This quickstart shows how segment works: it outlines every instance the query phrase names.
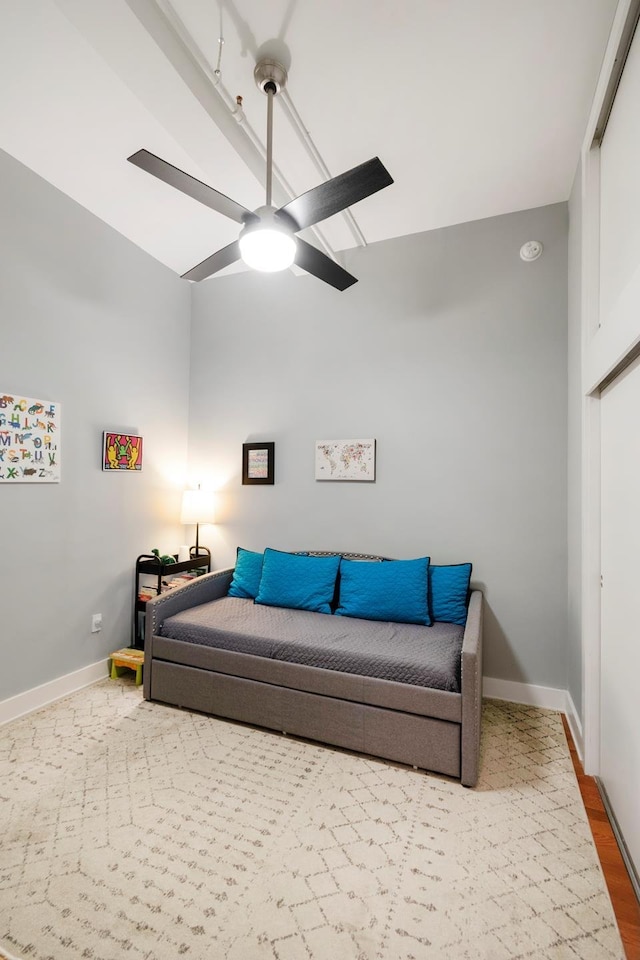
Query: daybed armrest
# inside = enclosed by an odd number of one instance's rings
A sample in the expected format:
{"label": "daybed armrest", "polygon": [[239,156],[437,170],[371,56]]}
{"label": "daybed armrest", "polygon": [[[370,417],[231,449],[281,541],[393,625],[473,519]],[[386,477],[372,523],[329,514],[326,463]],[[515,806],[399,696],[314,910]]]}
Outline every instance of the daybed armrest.
{"label": "daybed armrest", "polygon": [[480,745],[482,700],[482,651],[483,629],[483,593],[475,589],[471,595],[463,640],[461,660],[462,712],[461,743],[461,783],[466,786],[475,786],[478,776]]}
{"label": "daybed armrest", "polygon": [[145,645],[146,650],[152,636],[157,633],[157,629],[165,619],[185,609],[218,599],[227,595],[234,568],[227,568],[197,577],[182,586],[170,590],[150,600],[146,606]]}
{"label": "daybed armrest", "polygon": [[227,568],[197,577],[182,586],[175,588],[150,600],[146,606],[145,639],[145,664],[143,673],[145,698],[150,699],[150,690],[153,652],[152,637],[156,634],[161,623],[167,618],[183,610],[226,596],[232,579],[234,568]]}

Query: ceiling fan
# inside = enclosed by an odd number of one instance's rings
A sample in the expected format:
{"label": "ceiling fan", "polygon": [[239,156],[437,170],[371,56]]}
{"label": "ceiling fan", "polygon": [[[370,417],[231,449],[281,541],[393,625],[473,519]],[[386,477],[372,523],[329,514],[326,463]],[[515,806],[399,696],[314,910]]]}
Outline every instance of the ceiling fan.
{"label": "ceiling fan", "polygon": [[286,84],[286,69],[274,59],[263,59],[257,63],[254,74],[257,85],[268,97],[267,121],[266,204],[252,211],[146,150],[142,149],[128,157],[128,161],[191,197],[243,225],[239,238],[207,258],[183,275],[187,279],[199,282],[241,259],[252,268],[268,272],[283,270],[294,264],[339,290],[346,289],[358,280],[332,259],[296,235],[300,230],[314,225],[391,184],[393,180],[380,160],[376,157],[311,189],[277,209],[272,204],[272,164],[273,99]]}

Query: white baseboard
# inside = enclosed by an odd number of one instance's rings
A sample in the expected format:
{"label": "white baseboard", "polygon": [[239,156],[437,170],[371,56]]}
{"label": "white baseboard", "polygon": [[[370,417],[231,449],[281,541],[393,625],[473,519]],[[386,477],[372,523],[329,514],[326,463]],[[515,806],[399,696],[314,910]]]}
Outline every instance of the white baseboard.
{"label": "white baseboard", "polygon": [[483,677],[483,696],[494,699],[505,700],[532,706],[538,706],[546,709],[557,710],[564,713],[567,707],[567,691],[563,689],[552,688],[496,678]]}
{"label": "white baseboard", "polygon": [[577,752],[581,762],[584,763],[584,741],[582,724],[581,720],[569,691],[567,689],[566,694],[566,699],[565,712],[569,726]]}
{"label": "white baseboard", "polygon": [[109,675],[109,657],[51,681],[4,700],[0,702],[0,725],[6,723],[47,705],[78,690],[104,679]]}
{"label": "white baseboard", "polygon": [[581,720],[569,691],[565,689],[547,687],[488,677],[483,677],[483,696],[495,699],[504,700],[558,711],[566,715],[571,732],[580,760],[583,761],[584,740]]}

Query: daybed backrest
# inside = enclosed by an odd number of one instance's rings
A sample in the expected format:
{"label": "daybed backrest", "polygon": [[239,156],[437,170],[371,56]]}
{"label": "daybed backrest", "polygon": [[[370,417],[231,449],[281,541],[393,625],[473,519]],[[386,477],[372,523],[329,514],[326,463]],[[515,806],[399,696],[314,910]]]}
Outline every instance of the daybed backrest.
{"label": "daybed backrest", "polygon": [[338,555],[349,560],[355,560],[374,561],[379,562],[394,559],[382,556],[337,551],[296,551],[296,553],[302,553],[311,556],[315,556],[319,557],[324,556],[334,556]]}

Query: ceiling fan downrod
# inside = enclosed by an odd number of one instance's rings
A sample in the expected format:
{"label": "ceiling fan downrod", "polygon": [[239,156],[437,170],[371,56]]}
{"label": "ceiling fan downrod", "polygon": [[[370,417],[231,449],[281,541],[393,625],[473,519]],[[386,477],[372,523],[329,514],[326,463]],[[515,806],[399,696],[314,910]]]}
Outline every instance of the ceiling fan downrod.
{"label": "ceiling fan downrod", "polygon": [[287,72],[283,65],[277,61],[269,58],[258,61],[254,70],[254,79],[257,86],[268,97],[267,116],[266,169],[266,207],[272,207],[272,179],[273,157],[273,99],[286,86],[287,78]]}

